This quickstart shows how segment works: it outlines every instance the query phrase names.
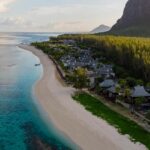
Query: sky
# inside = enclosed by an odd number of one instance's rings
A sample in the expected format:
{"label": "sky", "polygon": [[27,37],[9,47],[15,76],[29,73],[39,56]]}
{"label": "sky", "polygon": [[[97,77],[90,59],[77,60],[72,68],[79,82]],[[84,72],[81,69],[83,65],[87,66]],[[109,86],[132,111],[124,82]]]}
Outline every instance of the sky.
{"label": "sky", "polygon": [[85,32],[90,31],[101,24],[105,24],[106,25],[111,26],[122,16],[123,10],[127,0],[71,0],[0,0],[0,31],[7,32],[5,31],[12,32]]}

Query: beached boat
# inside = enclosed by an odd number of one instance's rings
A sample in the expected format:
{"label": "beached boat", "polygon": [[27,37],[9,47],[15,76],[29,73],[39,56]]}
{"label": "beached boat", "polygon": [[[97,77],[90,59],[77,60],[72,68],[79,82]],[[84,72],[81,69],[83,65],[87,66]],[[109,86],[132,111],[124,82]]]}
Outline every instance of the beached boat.
{"label": "beached boat", "polygon": [[35,64],[35,66],[40,66],[42,64]]}

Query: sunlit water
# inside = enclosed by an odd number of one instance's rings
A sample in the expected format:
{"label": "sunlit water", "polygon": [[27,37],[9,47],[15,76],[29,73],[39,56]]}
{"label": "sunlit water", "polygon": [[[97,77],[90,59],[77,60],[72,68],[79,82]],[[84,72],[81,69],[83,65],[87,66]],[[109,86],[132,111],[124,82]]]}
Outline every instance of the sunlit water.
{"label": "sunlit water", "polygon": [[61,134],[58,130],[54,128],[51,122],[47,123],[46,116],[44,119],[42,112],[44,110],[40,110],[37,102],[33,95],[32,90],[35,83],[39,80],[42,75],[42,66],[36,67],[35,66],[36,63],[39,63],[39,59],[31,53],[17,47],[16,44],[21,43],[28,43],[32,41],[40,41],[48,39],[49,34],[33,34],[15,33],[11,34],[5,33],[1,33],[0,36],[0,150],[27,150],[25,149],[34,150],[45,150],[46,148],[58,150],[77,149],[77,147],[68,139]]}

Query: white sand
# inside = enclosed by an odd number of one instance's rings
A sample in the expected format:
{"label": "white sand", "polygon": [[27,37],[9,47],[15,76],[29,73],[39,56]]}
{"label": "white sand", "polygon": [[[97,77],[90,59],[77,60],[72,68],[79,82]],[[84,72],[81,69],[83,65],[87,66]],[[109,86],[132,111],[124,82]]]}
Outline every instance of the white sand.
{"label": "white sand", "polygon": [[88,150],[146,150],[145,146],[140,144],[135,144],[129,140],[127,136],[120,135],[115,128],[111,126],[103,120],[94,116],[83,108],[81,105],[72,100],[71,95],[74,91],[74,89],[69,87],[64,87],[60,82],[56,76],[56,69],[53,63],[42,51],[38,50],[33,47],[26,45],[19,46],[24,49],[28,50],[35,54],[40,60],[43,66],[44,74],[41,80],[37,84],[35,88],[35,94],[41,107],[43,107],[49,118],[58,129],[64,133],[75,143],[81,147],[81,149]]}

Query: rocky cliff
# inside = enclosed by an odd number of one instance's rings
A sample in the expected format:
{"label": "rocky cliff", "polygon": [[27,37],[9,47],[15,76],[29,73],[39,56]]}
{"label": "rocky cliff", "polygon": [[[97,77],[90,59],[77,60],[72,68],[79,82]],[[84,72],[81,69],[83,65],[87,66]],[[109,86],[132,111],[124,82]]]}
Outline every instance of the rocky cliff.
{"label": "rocky cliff", "polygon": [[128,0],[127,4],[126,5],[124,10],[123,15],[112,28],[110,32],[118,34],[140,35],[140,34],[142,35],[147,34],[145,35],[150,35],[150,0]]}

